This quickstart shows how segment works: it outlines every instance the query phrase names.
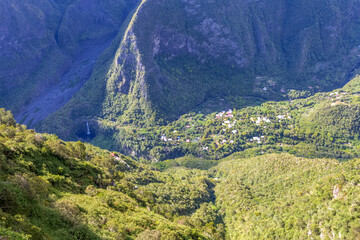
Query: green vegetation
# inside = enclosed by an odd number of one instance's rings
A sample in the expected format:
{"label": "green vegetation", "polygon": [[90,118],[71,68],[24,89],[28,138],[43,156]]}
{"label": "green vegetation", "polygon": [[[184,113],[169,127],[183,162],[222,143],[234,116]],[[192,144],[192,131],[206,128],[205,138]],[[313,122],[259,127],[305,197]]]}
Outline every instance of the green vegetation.
{"label": "green vegetation", "polygon": [[259,155],[268,152],[288,152],[299,156],[312,157],[327,157],[343,159],[358,157],[360,144],[359,133],[359,115],[360,108],[359,93],[360,77],[355,77],[350,83],[343,88],[327,93],[318,93],[311,97],[277,102],[267,102],[257,106],[247,107],[227,113],[227,111],[208,114],[196,113],[190,113],[182,116],[177,120],[167,125],[141,128],[123,124],[120,128],[117,121],[102,120],[101,124],[103,128],[93,142],[100,145],[103,140],[102,136],[114,132],[113,148],[118,149],[125,153],[131,154],[154,161],[159,161],[191,155],[204,159],[220,159],[234,153],[246,150],[249,156]]}
{"label": "green vegetation", "polygon": [[12,239],[215,239],[221,239],[225,230],[217,211],[211,210],[212,216],[205,220],[200,215],[212,208],[214,200],[214,184],[205,171],[180,169],[160,172],[151,166],[140,164],[125,156],[78,142],[64,142],[53,135],[35,133],[22,125],[16,124],[10,112],[0,110],[0,236]]}
{"label": "green vegetation", "polygon": [[[34,116],[48,116],[39,105],[30,112],[25,110],[21,120],[45,132],[57,133],[64,139],[81,139],[88,142],[65,142],[55,135],[36,132],[16,122],[10,112],[0,108],[0,239],[148,239],[161,240],[220,239],[359,239],[360,233],[360,81],[359,74],[343,87],[335,90],[358,72],[360,58],[359,4],[352,0],[247,1],[229,0],[208,1],[150,0],[58,1],[43,1],[38,5],[30,1],[26,6],[17,0],[0,2],[0,10],[5,13],[0,29],[9,27],[3,38],[5,45],[0,45],[4,57],[0,57],[0,104],[18,113],[27,107],[53,84],[65,77],[70,85],[61,86],[61,93],[81,83],[81,89],[68,102],[60,93],[65,105],[45,119]],[[106,43],[111,41],[110,47],[100,54]],[[84,68],[87,74],[77,73]],[[17,40],[18,31],[22,41]]]}
{"label": "green vegetation", "polygon": [[353,159],[342,163],[335,159],[307,158],[297,157],[290,154],[267,154],[260,156],[248,157],[258,153],[252,147],[220,161],[199,159],[191,156],[159,162],[155,164],[141,164],[121,154],[100,149],[91,145],[80,142],[63,142],[54,135],[36,133],[16,123],[10,112],[0,109],[0,237],[7,239],[165,239],[277,239],[356,239],[360,233],[359,219],[360,193],[360,159]]}
{"label": "green vegetation", "polygon": [[225,216],[224,220],[227,227],[228,239],[356,239],[360,236],[359,208],[360,191],[359,186],[360,180],[359,171],[360,163],[358,159],[343,163],[334,160],[322,159],[310,159],[295,157],[288,154],[271,154],[259,157],[231,160],[220,163],[213,171],[218,180],[215,190],[216,198],[216,205],[221,208],[220,212]]}
{"label": "green vegetation", "polygon": [[[58,134],[62,139],[73,140],[78,139],[77,132],[84,119],[91,119],[95,122],[101,121],[110,122],[105,124],[106,131],[102,131],[103,125],[94,124],[102,138],[112,141],[117,129],[108,128],[109,125],[116,126],[150,127],[169,124],[180,116],[196,109],[204,113],[206,108],[226,110],[230,108],[243,108],[244,102],[253,102],[252,106],[259,102],[274,101],[308,97],[320,91],[328,91],[343,85],[358,72],[360,60],[359,35],[359,20],[356,14],[348,14],[359,9],[355,1],[349,0],[343,2],[318,0],[314,1],[304,0],[293,2],[266,0],[261,4],[255,1],[240,2],[233,0],[222,0],[211,2],[200,0],[189,1],[167,0],[144,0],[138,2],[137,8],[130,13],[118,33],[118,38],[102,57],[88,82],[71,101],[40,124],[37,129]],[[125,148],[129,145],[133,146],[137,137],[126,136],[126,141],[121,140]],[[174,158],[182,155],[171,155],[156,159]],[[232,152],[226,148],[223,152]]]}

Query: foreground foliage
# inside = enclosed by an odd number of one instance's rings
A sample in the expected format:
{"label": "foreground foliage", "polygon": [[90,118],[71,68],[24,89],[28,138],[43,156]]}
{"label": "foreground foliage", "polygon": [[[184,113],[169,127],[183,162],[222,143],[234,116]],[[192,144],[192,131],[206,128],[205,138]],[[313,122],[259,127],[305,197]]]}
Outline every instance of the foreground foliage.
{"label": "foreground foliage", "polygon": [[0,109],[0,235],[12,239],[196,239],[221,238],[224,231],[221,219],[213,209],[212,218],[207,221],[201,218],[201,214],[212,206],[214,185],[205,172],[198,170],[172,170],[160,172],[150,167],[135,162],[127,157],[78,142],[63,142],[54,135],[42,134],[27,130],[25,126],[16,124],[10,112]]}

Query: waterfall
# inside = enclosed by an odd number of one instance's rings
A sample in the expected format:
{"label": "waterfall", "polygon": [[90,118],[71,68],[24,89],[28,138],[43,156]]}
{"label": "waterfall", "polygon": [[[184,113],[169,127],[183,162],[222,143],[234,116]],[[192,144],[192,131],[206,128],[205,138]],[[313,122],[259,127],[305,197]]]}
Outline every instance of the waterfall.
{"label": "waterfall", "polygon": [[87,130],[87,135],[90,135],[91,134],[88,122],[86,122]]}

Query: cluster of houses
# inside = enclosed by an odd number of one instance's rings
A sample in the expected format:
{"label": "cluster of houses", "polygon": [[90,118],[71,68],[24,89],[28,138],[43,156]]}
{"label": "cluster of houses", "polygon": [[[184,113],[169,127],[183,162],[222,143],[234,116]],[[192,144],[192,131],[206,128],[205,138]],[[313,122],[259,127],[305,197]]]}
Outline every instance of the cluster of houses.
{"label": "cluster of houses", "polygon": [[[217,113],[215,119],[221,119],[223,126],[226,126],[220,132],[227,132],[227,129],[231,129],[231,134],[233,135],[238,134],[238,130],[234,128],[238,121],[234,119],[233,110],[229,108],[229,110]],[[276,121],[281,122],[282,120],[291,119],[290,114],[280,114],[273,117],[267,117],[263,116],[251,117],[250,119],[254,124],[259,125],[262,123],[271,123],[272,121]],[[168,137],[165,135],[161,135],[161,141],[166,142],[173,142],[198,143],[200,140],[200,136],[192,139],[188,139],[185,137],[182,138],[178,137],[174,138]],[[266,140],[266,136],[254,136],[247,140],[252,143],[256,143],[260,144]],[[217,143],[221,145],[226,144],[235,144],[234,140],[228,140],[223,138]],[[208,152],[209,148],[205,146],[201,149]],[[184,127],[189,128],[194,125],[189,124]],[[192,121],[191,117],[187,120]],[[219,133],[218,136],[222,135],[222,133]],[[173,133],[177,133],[176,129]],[[243,118],[238,120],[243,121]],[[268,126],[264,126],[265,129]]]}
{"label": "cluster of houses", "polygon": [[263,140],[265,139],[265,136],[261,136],[259,137],[255,136],[252,138],[248,140],[251,142],[256,142],[260,144],[262,141]]}
{"label": "cluster of houses", "polygon": [[[221,144],[224,144],[228,142],[229,141],[225,139],[221,141]],[[230,140],[229,143],[232,144],[234,143],[234,140]]]}
{"label": "cluster of houses", "polygon": [[228,120],[223,120],[225,121],[221,124],[228,127],[229,128],[230,128],[234,127],[237,122],[236,120],[232,122]]}
{"label": "cluster of houses", "polygon": [[257,118],[257,119],[251,118],[249,119],[257,124],[255,125],[260,125],[261,122],[270,123],[271,123],[271,120],[266,117],[263,117],[262,116],[258,117]]}
{"label": "cluster of houses", "polygon": [[229,111],[223,111],[217,114],[216,113],[216,118],[233,118],[233,113],[232,109],[227,110]]}
{"label": "cluster of houses", "polygon": [[164,135],[162,135],[161,138],[161,140],[165,142],[180,141],[181,139],[181,137],[173,138],[168,138]]}
{"label": "cluster of houses", "polygon": [[[266,123],[271,123],[271,120],[270,119],[266,117],[261,116],[254,119],[252,116],[250,119],[253,123],[254,121],[256,125],[261,125],[259,124],[263,122]],[[280,123],[282,121],[280,120],[291,119],[291,116],[287,115],[277,115],[276,117]]]}

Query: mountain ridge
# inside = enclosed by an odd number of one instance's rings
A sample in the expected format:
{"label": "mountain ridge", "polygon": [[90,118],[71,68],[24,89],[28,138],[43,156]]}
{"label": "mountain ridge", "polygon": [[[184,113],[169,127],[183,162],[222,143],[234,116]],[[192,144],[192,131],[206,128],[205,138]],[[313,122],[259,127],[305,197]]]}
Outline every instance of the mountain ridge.
{"label": "mountain ridge", "polygon": [[[269,100],[284,100],[281,93],[285,89],[295,89],[313,93],[342,86],[355,75],[360,64],[357,31],[359,20],[353,13],[360,7],[357,1],[347,1],[340,8],[336,0],[329,4],[325,1],[293,3],[284,0],[275,4],[270,1],[236,3],[231,1],[218,2],[196,1],[171,1],[149,0],[141,3],[128,27],[128,33],[109,58],[108,70],[97,75],[98,83],[86,89],[93,96],[101,88],[106,98],[73,98],[73,104],[68,105],[40,124],[46,132],[56,128],[54,124],[62,124],[56,119],[65,114],[70,118],[64,125],[73,126],[76,133],[79,120],[73,118],[89,118],[94,120],[94,129],[98,118],[117,121],[119,125],[128,125],[151,126],[170,122],[199,106],[230,97],[248,96],[262,98]],[[59,131],[55,132],[64,138],[75,139],[75,134],[64,134]],[[90,102],[94,107],[89,106],[87,111],[79,111],[79,107]],[[106,81],[106,86],[100,81]]]}

